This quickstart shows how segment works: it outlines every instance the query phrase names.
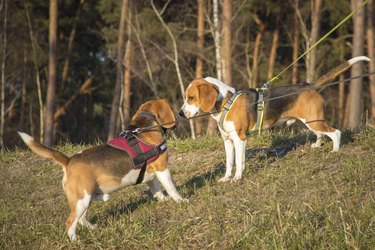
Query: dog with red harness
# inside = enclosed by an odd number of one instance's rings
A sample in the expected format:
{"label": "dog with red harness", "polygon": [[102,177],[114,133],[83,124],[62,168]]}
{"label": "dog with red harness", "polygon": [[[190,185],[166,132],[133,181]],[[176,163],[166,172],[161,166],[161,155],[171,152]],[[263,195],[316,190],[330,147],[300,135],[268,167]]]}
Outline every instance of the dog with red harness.
{"label": "dog with red harness", "polygon": [[168,199],[163,193],[157,179],[161,183],[170,197],[177,202],[185,201],[177,191],[171,177],[168,165],[168,158],[166,140],[166,130],[176,127],[176,118],[166,99],[160,99],[147,102],[140,106],[130,123],[126,131],[122,132],[119,137],[109,141],[105,144],[90,148],[69,157],[58,151],[43,145],[25,133],[18,132],[22,139],[33,152],[43,157],[52,159],[61,165],[64,173],[63,180],[63,187],[69,203],[71,211],[66,223],[66,228],[70,240],[75,240],[77,223],[90,228],[96,227],[86,220],[86,213],[92,200],[108,201],[110,193],[127,186],[143,183],[147,184],[154,197],[160,200]]}

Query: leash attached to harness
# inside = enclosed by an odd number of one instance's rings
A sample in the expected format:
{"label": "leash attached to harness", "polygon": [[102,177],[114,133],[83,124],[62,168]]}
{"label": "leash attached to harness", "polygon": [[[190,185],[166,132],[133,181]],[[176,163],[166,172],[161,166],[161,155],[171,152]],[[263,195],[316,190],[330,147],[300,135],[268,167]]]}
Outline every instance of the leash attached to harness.
{"label": "leash attached to harness", "polygon": [[257,111],[257,119],[256,123],[251,131],[258,131],[257,135],[261,133],[264,116],[265,98],[266,100],[267,94],[267,88],[261,87],[263,88],[256,88],[257,93],[258,92]]}
{"label": "leash attached to harness", "polygon": [[165,140],[159,145],[155,145],[149,144],[145,142],[136,136],[134,131],[128,130],[120,133],[118,137],[111,140],[107,142],[107,145],[111,146],[117,149],[122,150],[128,153],[133,163],[134,169],[141,169],[140,173],[137,180],[136,184],[142,182],[147,165],[156,160],[161,154],[167,150],[167,144]]}

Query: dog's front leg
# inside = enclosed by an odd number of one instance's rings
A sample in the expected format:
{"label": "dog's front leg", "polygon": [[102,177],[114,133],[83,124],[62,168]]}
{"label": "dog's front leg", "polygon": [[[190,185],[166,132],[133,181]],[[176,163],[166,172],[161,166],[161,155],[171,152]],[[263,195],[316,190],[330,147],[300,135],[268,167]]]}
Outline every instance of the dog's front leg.
{"label": "dog's front leg", "polygon": [[236,171],[234,178],[233,177],[233,181],[235,181],[240,180],[242,177],[242,173],[244,169],[245,165],[245,161],[246,145],[246,140],[241,140],[239,137],[237,140],[236,138],[234,142],[235,152]]}
{"label": "dog's front leg", "polygon": [[147,182],[148,187],[149,187],[152,194],[155,199],[156,197],[159,201],[163,201],[167,200],[167,198],[162,191],[160,186],[156,178],[153,178],[152,181]]}
{"label": "dog's front leg", "polygon": [[188,201],[187,199],[183,199],[177,191],[175,186],[172,181],[169,169],[167,167],[165,170],[161,171],[155,171],[157,177],[160,182],[166,190],[169,196],[173,198],[172,199],[178,202],[183,201]]}
{"label": "dog's front leg", "polygon": [[233,142],[231,139],[223,137],[224,141],[224,145],[226,154],[226,171],[224,177],[220,178],[219,181],[220,182],[226,182],[230,180],[234,163],[234,152],[235,148],[234,147]]}

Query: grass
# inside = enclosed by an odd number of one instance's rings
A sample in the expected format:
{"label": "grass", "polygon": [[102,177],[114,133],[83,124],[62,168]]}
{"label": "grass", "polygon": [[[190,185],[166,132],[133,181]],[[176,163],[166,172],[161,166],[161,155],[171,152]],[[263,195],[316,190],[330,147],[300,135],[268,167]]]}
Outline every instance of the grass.
{"label": "grass", "polygon": [[[246,167],[243,180],[237,183],[217,183],[218,179],[224,174],[225,153],[219,137],[203,137],[196,139],[169,139],[170,165],[173,178],[181,195],[189,199],[189,203],[157,202],[151,198],[145,185],[129,187],[113,194],[108,202],[92,202],[87,218],[99,226],[95,231],[78,226],[78,242],[69,243],[64,224],[69,210],[61,184],[62,174],[61,167],[24,149],[2,153],[0,171],[0,249],[107,249],[111,248],[138,249],[325,249],[375,249],[375,129],[368,128],[356,134],[347,131],[343,133],[342,147],[338,153],[329,153],[333,145],[328,139],[322,149],[310,149],[314,137],[309,133],[269,132],[248,141]],[[68,143],[59,145],[58,149],[70,155],[90,145],[73,145]]]}

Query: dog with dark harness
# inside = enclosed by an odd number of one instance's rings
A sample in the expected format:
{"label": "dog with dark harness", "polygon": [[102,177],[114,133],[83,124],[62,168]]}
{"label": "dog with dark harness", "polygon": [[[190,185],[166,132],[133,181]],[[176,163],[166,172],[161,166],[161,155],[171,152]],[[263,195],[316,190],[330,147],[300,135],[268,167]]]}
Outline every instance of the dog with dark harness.
{"label": "dog with dark harness", "polygon": [[185,201],[177,191],[171,177],[168,165],[168,158],[166,140],[166,130],[176,127],[176,118],[166,99],[160,99],[147,102],[140,106],[130,123],[126,131],[122,132],[119,137],[112,140],[105,144],[90,148],[69,157],[60,152],[45,146],[35,140],[26,133],[18,132],[22,139],[33,152],[43,157],[52,159],[61,165],[64,173],[63,180],[63,187],[69,203],[71,211],[66,223],[66,228],[70,240],[75,240],[77,223],[90,228],[96,227],[86,220],[86,214],[90,204],[93,199],[105,201],[109,200],[109,194],[124,187],[141,183],[146,183],[155,197],[160,200],[166,199],[157,180],[161,183],[170,197],[177,202]]}
{"label": "dog with dark harness", "polygon": [[[370,59],[364,56],[359,56],[351,59],[335,68],[325,75],[321,77],[313,84],[307,84],[293,85],[281,87],[271,87],[267,90],[248,89],[243,91],[237,91],[232,87],[223,83],[219,80],[211,77],[193,80],[186,89],[184,103],[179,112],[180,116],[190,118],[196,116],[201,109],[204,112],[210,112],[212,116],[218,123],[218,127],[224,143],[226,154],[226,174],[218,181],[225,182],[231,180],[232,170],[235,162],[236,170],[233,180],[235,181],[241,179],[245,164],[245,149],[248,132],[254,130],[268,129],[281,122],[289,125],[299,119],[307,128],[316,134],[317,138],[316,142],[312,144],[312,147],[321,147],[323,134],[327,136],[333,141],[333,151],[339,151],[341,133],[339,130],[329,126],[326,122],[324,116],[324,112],[325,102],[323,98],[313,87],[321,86],[334,78],[346,70],[355,63],[362,61],[369,61]],[[264,105],[257,105],[257,103],[264,103]],[[269,101],[264,102],[267,97]]]}

